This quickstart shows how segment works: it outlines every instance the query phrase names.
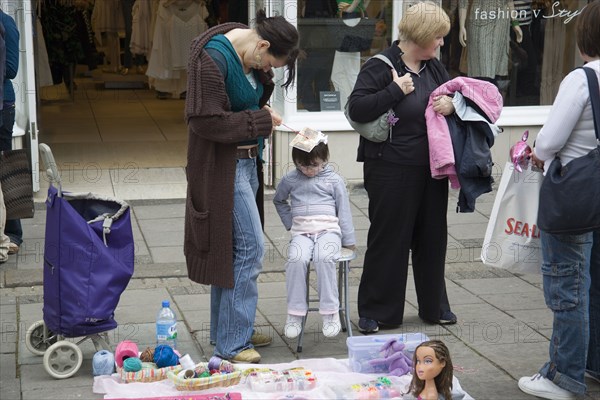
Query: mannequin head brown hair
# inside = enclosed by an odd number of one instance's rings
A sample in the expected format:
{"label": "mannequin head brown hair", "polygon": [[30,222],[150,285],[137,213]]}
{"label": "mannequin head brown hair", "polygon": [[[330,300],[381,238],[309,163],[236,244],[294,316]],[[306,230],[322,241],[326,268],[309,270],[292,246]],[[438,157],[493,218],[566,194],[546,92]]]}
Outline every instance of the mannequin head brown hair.
{"label": "mannequin head brown hair", "polygon": [[443,395],[445,399],[451,399],[451,394],[453,374],[453,366],[448,348],[446,346],[441,340],[431,340],[422,343],[416,347],[413,356],[413,377],[408,390],[416,397],[424,390],[425,385],[425,381],[420,379],[415,372],[415,370],[417,363],[417,350],[422,347],[428,347],[434,350],[435,355],[438,361],[446,364],[438,375],[434,379],[437,390]]}

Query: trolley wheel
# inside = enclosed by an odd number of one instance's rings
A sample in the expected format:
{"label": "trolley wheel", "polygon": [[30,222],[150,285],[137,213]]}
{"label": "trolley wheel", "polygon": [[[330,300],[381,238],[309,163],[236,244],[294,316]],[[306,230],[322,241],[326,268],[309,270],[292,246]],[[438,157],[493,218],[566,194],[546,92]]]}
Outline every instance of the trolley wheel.
{"label": "trolley wheel", "polygon": [[39,320],[30,326],[26,333],[26,339],[25,343],[27,348],[35,355],[42,356],[50,346],[57,342],[58,338],[56,334],[50,331],[45,324],[43,320]]}
{"label": "trolley wheel", "polygon": [[82,352],[78,346],[71,342],[62,340],[55,343],[48,348],[44,355],[43,361],[44,367],[51,376],[57,379],[62,379],[71,377],[78,371],[82,364],[83,358]]}

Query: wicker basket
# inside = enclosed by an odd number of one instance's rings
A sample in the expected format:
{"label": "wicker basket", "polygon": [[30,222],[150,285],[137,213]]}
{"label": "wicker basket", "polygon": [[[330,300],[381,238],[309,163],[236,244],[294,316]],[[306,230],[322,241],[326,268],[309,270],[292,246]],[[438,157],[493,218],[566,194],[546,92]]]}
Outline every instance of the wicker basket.
{"label": "wicker basket", "polygon": [[[234,371],[230,373],[213,375],[209,377],[200,378],[184,379],[177,376],[183,367],[179,366],[175,369],[167,372],[167,376],[174,384],[177,390],[182,391],[186,391],[203,390],[211,388],[232,386],[237,384],[241,381],[242,370],[235,367]],[[196,365],[195,370],[204,369],[208,369],[208,363],[200,363]]]}
{"label": "wicker basket", "polygon": [[127,383],[134,382],[153,382],[163,380],[167,378],[167,373],[176,369],[180,369],[182,367],[179,365],[175,366],[160,368],[145,368],[139,371],[135,372],[126,372],[123,368],[117,367],[117,372],[119,373],[121,380]]}

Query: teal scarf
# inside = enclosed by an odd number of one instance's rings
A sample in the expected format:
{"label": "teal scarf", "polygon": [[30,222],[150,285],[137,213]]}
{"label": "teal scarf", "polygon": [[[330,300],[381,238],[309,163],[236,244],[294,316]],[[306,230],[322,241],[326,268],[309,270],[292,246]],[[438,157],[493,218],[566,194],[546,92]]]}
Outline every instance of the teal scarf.
{"label": "teal scarf", "polygon": [[263,93],[263,86],[256,78],[257,89],[254,89],[245,75],[243,67],[237,54],[230,41],[224,35],[220,34],[213,37],[205,46],[205,48],[211,48],[216,50],[223,54],[227,63],[227,76],[225,79],[226,91],[230,101],[232,111],[236,112],[246,110],[259,110],[259,101]]}

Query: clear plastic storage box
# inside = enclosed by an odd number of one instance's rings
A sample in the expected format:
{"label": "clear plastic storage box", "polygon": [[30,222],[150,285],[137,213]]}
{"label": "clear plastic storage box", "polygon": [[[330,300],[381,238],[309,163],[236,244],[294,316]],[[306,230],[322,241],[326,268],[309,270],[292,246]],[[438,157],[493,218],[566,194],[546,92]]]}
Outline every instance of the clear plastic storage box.
{"label": "clear plastic storage box", "polygon": [[349,363],[352,371],[363,373],[383,373],[387,372],[385,365],[381,365],[376,367],[370,364],[369,361],[381,358],[384,356],[380,351],[381,347],[390,339],[395,339],[404,343],[406,346],[404,350],[411,359],[415,349],[422,342],[429,340],[428,336],[422,333],[404,333],[400,334],[375,335],[363,336],[353,336],[347,338],[347,343],[349,358]]}

